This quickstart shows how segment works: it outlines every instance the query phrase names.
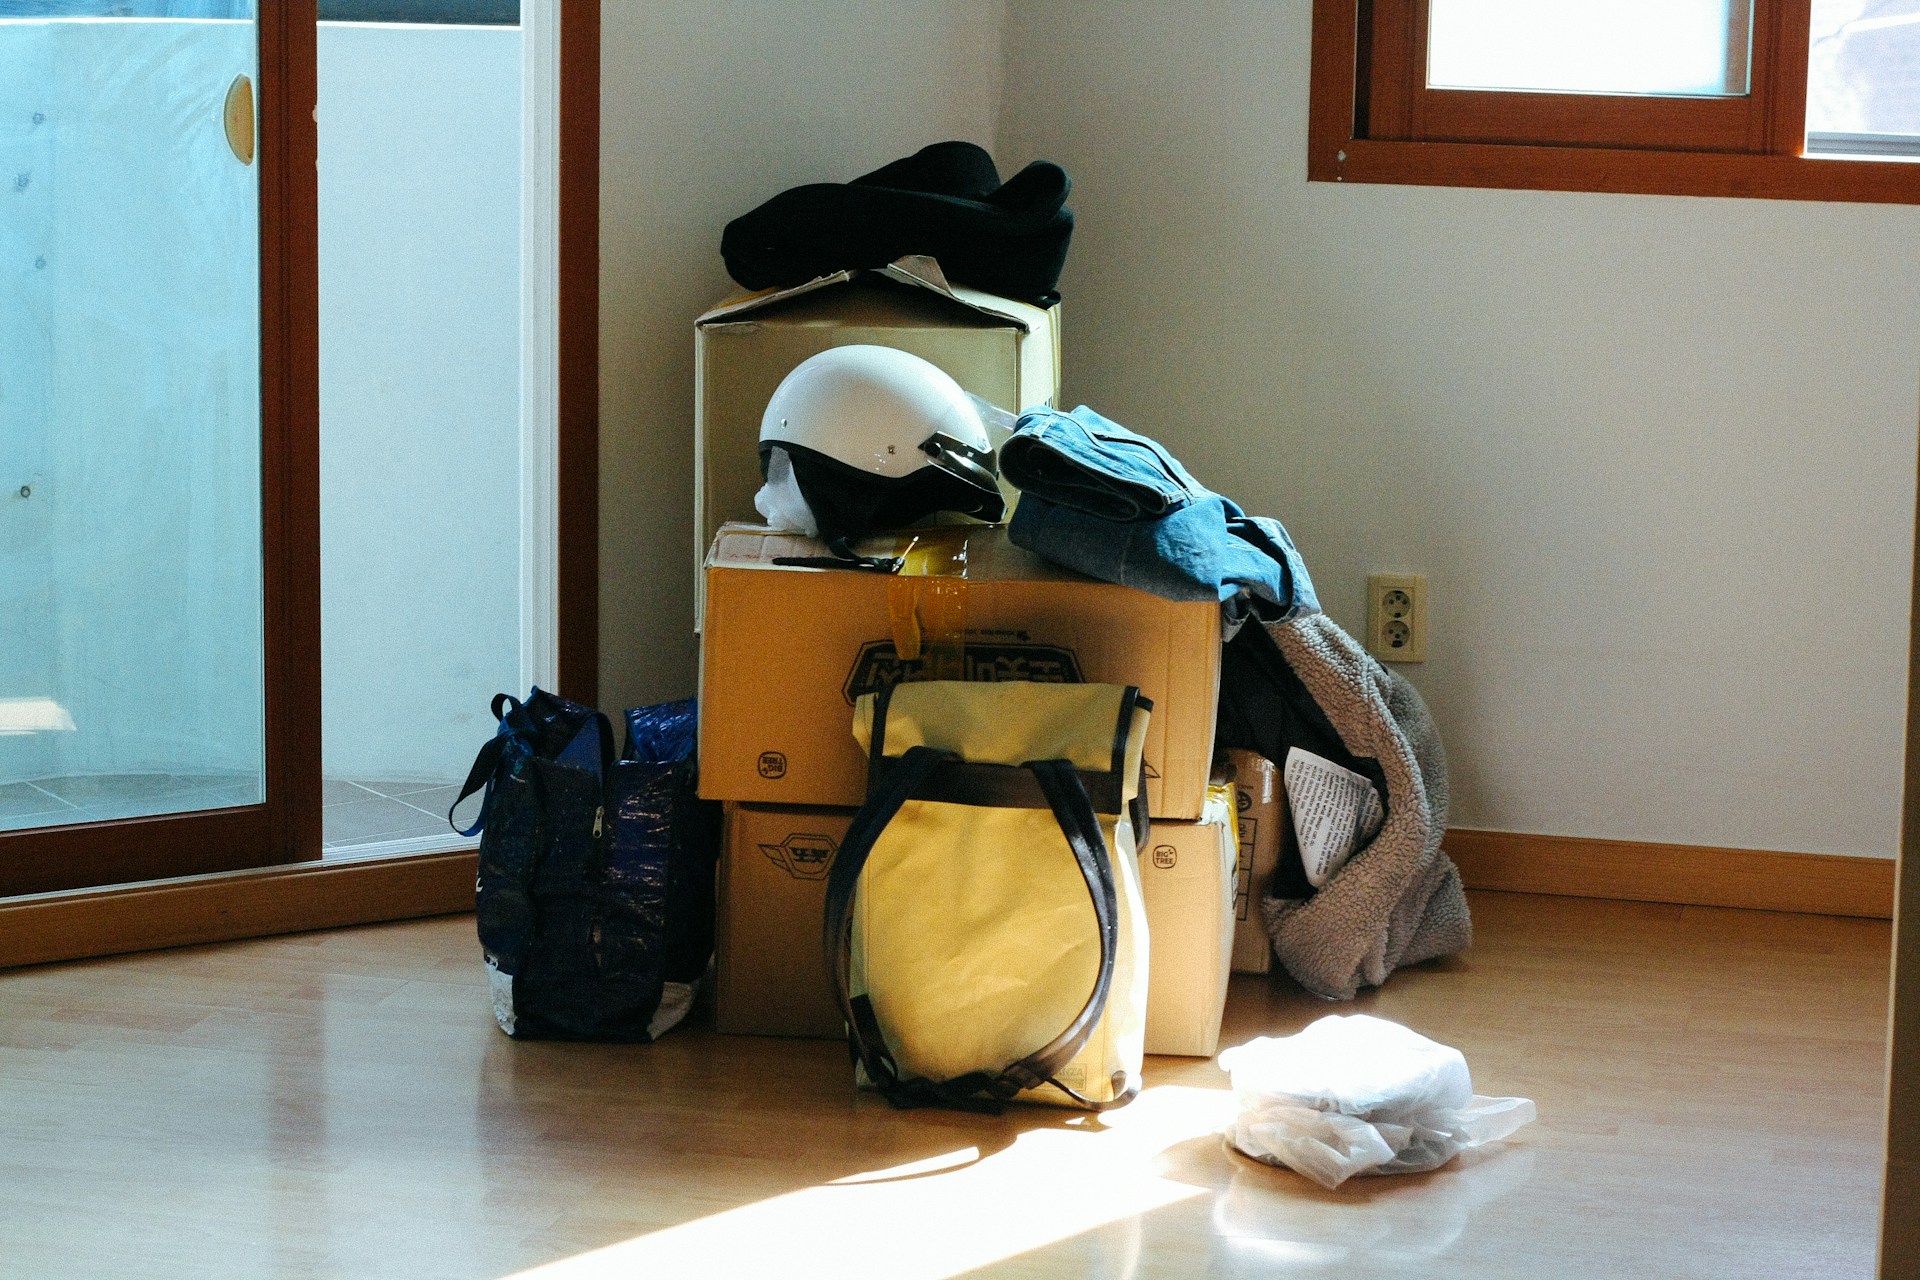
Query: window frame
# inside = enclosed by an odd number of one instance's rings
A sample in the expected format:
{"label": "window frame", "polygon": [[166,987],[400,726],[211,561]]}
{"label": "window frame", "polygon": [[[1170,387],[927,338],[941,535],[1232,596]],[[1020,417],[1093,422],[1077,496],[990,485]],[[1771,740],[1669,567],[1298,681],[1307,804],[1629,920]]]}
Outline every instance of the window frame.
{"label": "window frame", "polygon": [[1424,77],[1426,0],[1313,0],[1308,179],[1318,181],[1920,204],[1920,161],[1806,155],[1804,145],[1810,0],[1755,0],[1749,94],[1739,97],[1702,98],[1428,89]]}

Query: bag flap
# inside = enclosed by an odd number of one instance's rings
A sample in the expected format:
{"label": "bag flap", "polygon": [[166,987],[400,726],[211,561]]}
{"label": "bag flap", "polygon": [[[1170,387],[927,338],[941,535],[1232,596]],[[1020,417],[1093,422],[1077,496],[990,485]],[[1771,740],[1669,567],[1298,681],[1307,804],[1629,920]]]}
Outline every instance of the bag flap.
{"label": "bag flap", "polygon": [[951,752],[970,763],[1016,765],[1035,760],[1064,759],[1078,769],[1093,772],[1119,772],[1130,787],[1137,776],[1149,704],[1131,685],[929,681],[904,684],[858,698],[853,719],[854,735],[865,752],[897,756],[918,745]]}

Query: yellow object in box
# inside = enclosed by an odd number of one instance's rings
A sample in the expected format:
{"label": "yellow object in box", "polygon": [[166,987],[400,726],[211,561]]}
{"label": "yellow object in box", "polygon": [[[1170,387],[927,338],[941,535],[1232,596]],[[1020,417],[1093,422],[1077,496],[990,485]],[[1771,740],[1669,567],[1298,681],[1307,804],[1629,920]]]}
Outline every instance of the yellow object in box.
{"label": "yellow object in box", "polygon": [[1154,822],[1137,859],[1145,901],[1150,950],[1145,1049],[1148,1054],[1211,1057],[1217,1050],[1235,936],[1236,845],[1231,788],[1212,787],[1200,822]]}
{"label": "yellow object in box", "polygon": [[1281,771],[1258,753],[1236,748],[1225,752],[1233,783],[1238,845],[1236,902],[1232,965],[1234,972],[1267,973],[1273,965],[1273,950],[1260,907],[1260,899],[1268,892],[1282,848],[1282,825],[1289,819]]}
{"label": "yellow object in box", "polygon": [[909,572],[899,576],[775,563],[829,555],[819,541],[738,524],[723,528],[709,556],[707,624],[702,647],[700,782],[702,796],[741,803],[855,807],[866,797],[867,762],[852,734],[853,706],[859,694],[940,674],[979,680],[1135,685],[1154,705],[1146,747],[1148,804],[1154,818],[1197,820],[1205,799],[1219,686],[1220,612],[1212,602],[1176,602],[1062,570],[1009,543],[1003,527],[978,525],[905,534],[861,544],[862,554],[907,555]]}

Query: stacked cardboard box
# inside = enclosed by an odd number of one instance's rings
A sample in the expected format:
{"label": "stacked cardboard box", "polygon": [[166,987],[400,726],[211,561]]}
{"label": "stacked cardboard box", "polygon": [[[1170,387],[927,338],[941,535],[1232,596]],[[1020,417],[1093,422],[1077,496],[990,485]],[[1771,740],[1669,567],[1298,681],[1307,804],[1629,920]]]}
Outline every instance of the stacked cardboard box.
{"label": "stacked cardboard box", "polygon": [[[1052,398],[1058,354],[1055,314],[922,281],[861,278],[720,307],[701,320],[700,335],[700,535],[712,535],[702,567],[701,792],[727,806],[719,907],[717,1021],[724,1032],[833,1037],[842,1034],[820,940],[826,876],[866,784],[866,760],[851,732],[856,697],[904,680],[942,678],[1080,681],[1136,685],[1152,700],[1146,796],[1169,877],[1148,897],[1154,957],[1188,927],[1205,934],[1184,951],[1203,958],[1218,949],[1234,892],[1231,872],[1210,874],[1216,909],[1195,905],[1206,893],[1194,879],[1233,843],[1224,805],[1205,814],[1220,657],[1219,609],[1210,603],[1177,603],[1061,570],[1009,544],[1002,527],[958,525],[883,538],[863,552],[906,555],[907,569],[896,577],[776,563],[828,554],[818,542],[714,518],[752,516],[759,411],[787,369],[813,352],[849,342],[882,342],[927,356],[984,399],[1021,406]],[[1191,985],[1198,1000],[1167,999],[1170,1047],[1149,1051],[1211,1054],[1219,1013],[1205,1014],[1215,968],[1209,959]],[[1162,929],[1151,910],[1157,899],[1185,924]]]}
{"label": "stacked cardboard box", "polygon": [[722,523],[757,520],[753,498],[761,483],[757,446],[763,411],[782,378],[805,358],[834,347],[867,343],[904,350],[937,364],[968,392],[1014,413],[1055,401],[1060,369],[1060,309],[1045,309],[949,283],[930,259],[908,258],[876,271],[842,272],[794,288],[758,292],[720,304],[698,319],[695,329],[695,617],[701,616],[706,555]]}
{"label": "stacked cardboard box", "polygon": [[[832,558],[818,541],[739,525],[723,527],[708,562],[708,619],[703,647],[700,775],[704,795],[742,803],[858,806],[865,798],[867,760],[850,732],[857,697],[903,680],[944,674],[949,678],[1106,683],[1137,686],[1153,703],[1146,749],[1148,802],[1154,817],[1196,821],[1206,798],[1219,679],[1219,610],[1213,604],[1175,602],[1059,569],[1009,543],[1003,527],[979,525],[921,533],[918,540],[940,544],[932,564],[918,565],[917,547],[900,577],[776,564],[778,560]],[[903,534],[861,548],[872,554],[896,554],[917,537]]]}
{"label": "stacked cardboard box", "polygon": [[1237,825],[1238,856],[1232,967],[1235,972],[1266,973],[1271,969],[1274,951],[1259,907],[1279,860],[1282,843],[1282,824],[1289,820],[1280,772],[1273,763],[1253,752],[1235,749],[1223,753],[1233,788]]}
{"label": "stacked cardboard box", "polygon": [[1145,1049],[1151,1054],[1211,1057],[1216,1052],[1233,952],[1237,846],[1230,789],[1214,787],[1199,822],[1155,822],[1140,847],[1139,866],[1149,925],[1149,981]]}

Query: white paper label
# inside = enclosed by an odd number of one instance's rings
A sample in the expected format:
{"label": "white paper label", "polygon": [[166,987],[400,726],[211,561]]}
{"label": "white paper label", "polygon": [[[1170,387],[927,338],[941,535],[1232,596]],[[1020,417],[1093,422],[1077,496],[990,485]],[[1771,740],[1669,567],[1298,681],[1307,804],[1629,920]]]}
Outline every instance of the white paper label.
{"label": "white paper label", "polygon": [[1296,746],[1289,749],[1284,765],[1283,780],[1307,879],[1314,888],[1322,887],[1361,843],[1373,835],[1382,818],[1382,806],[1373,785],[1365,777]]}

